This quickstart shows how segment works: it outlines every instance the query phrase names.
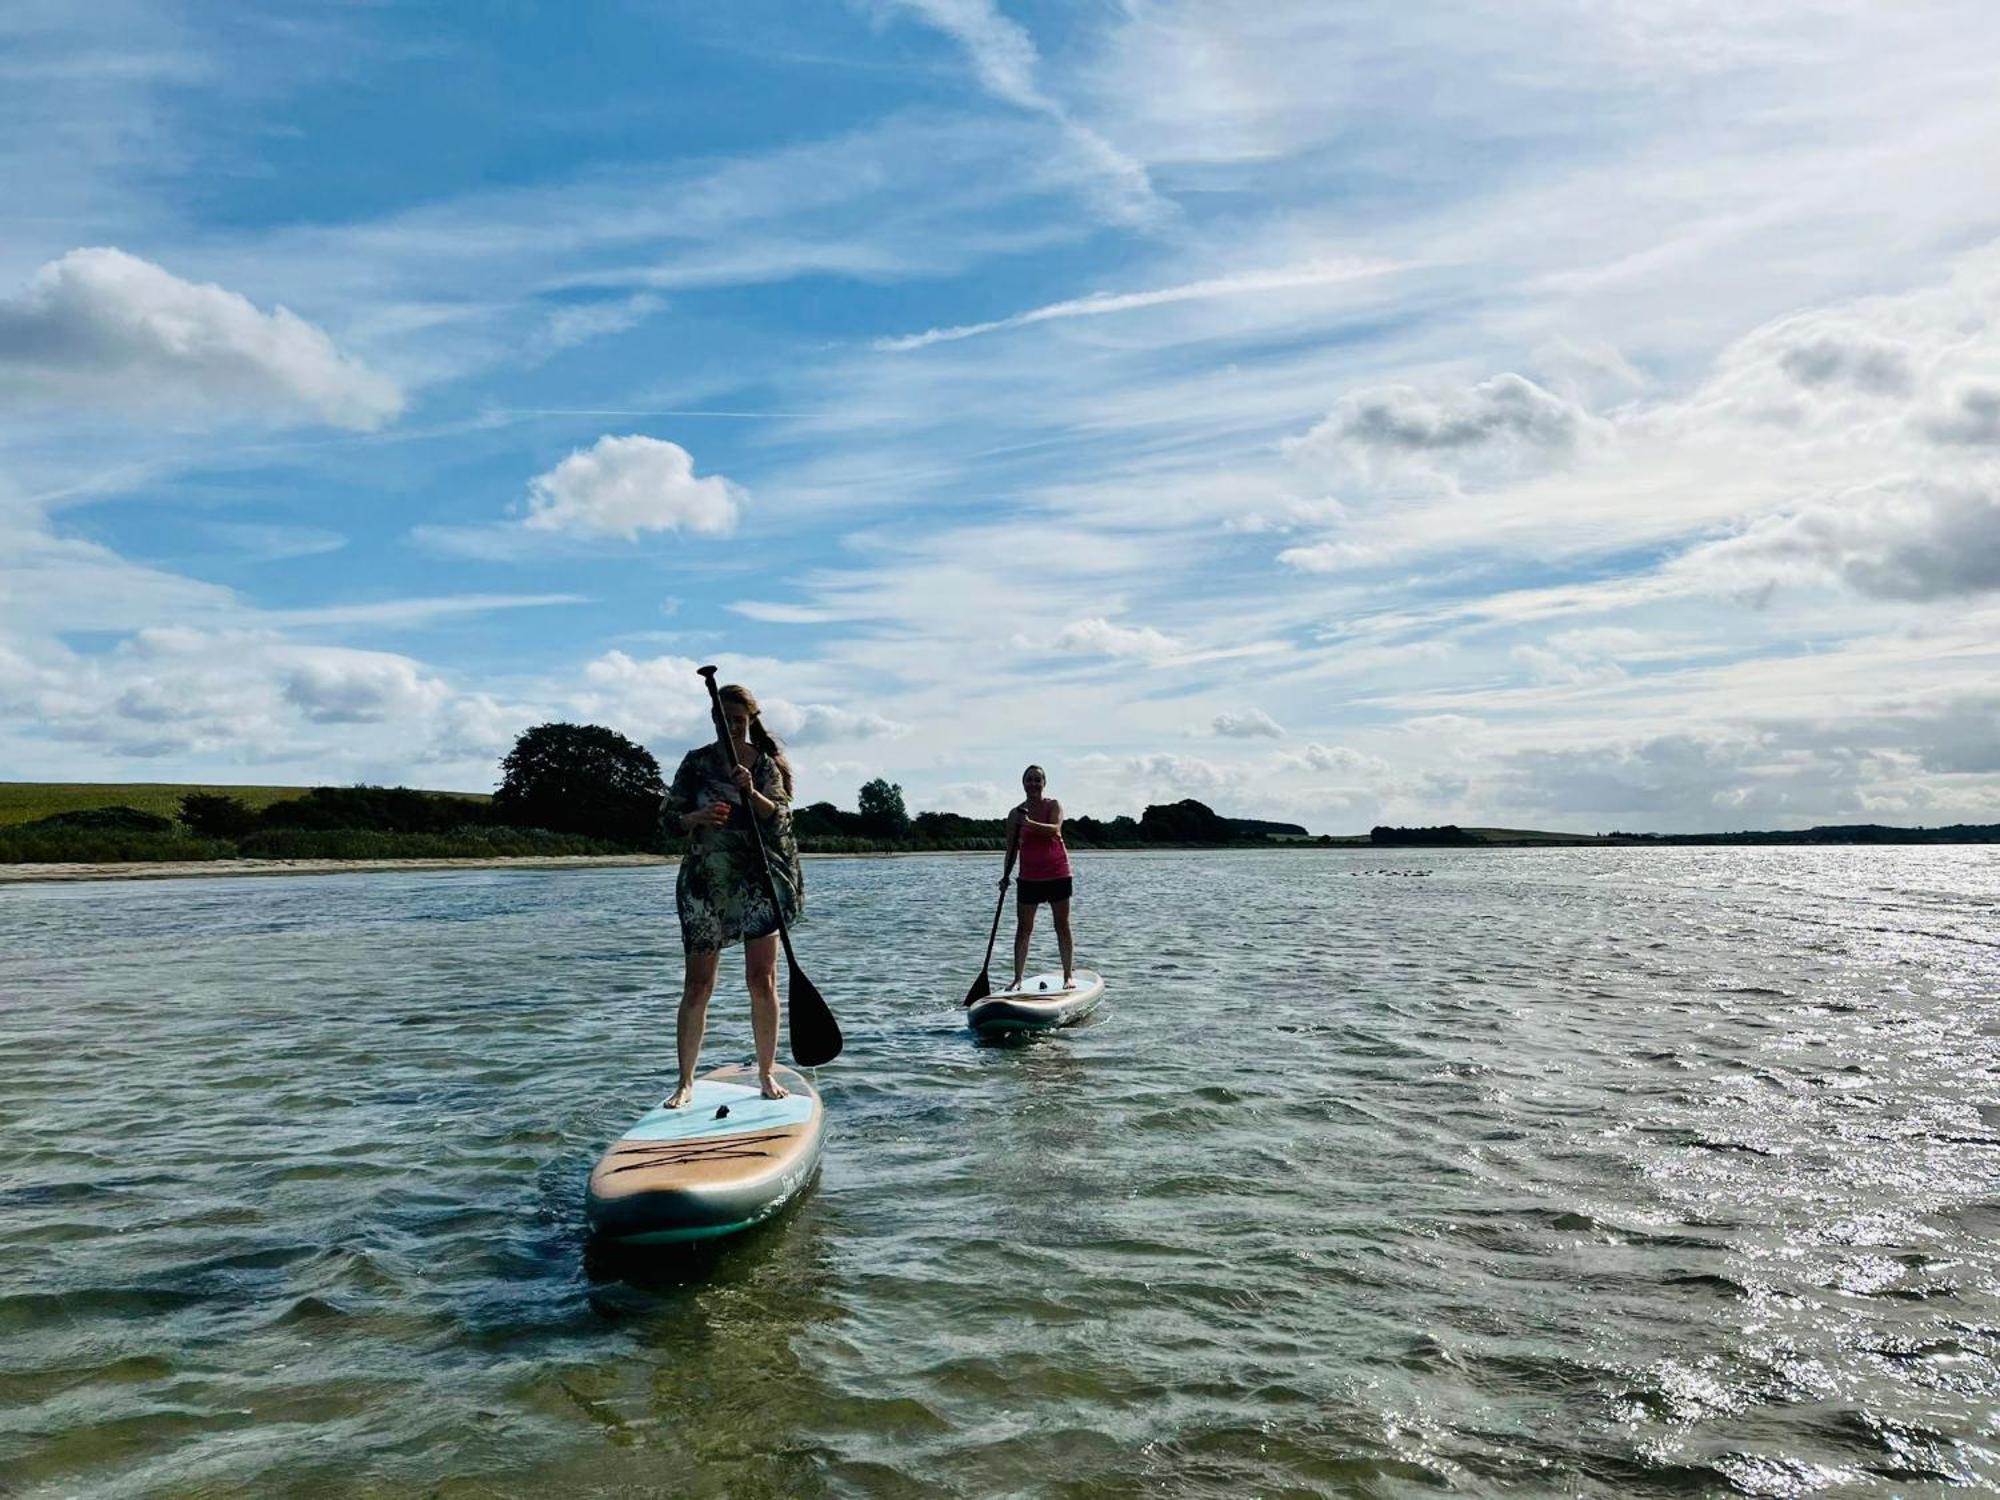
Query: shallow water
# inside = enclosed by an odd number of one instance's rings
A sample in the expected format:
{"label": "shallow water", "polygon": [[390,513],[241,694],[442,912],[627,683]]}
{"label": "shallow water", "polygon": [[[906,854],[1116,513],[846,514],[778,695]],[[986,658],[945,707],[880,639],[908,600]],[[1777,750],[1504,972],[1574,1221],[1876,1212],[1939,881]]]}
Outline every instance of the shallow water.
{"label": "shallow water", "polygon": [[[777,1223],[697,1258],[605,1259],[582,1242],[580,1190],[595,1153],[661,1091],[679,968],[669,869],[461,873],[17,887],[0,893],[0,1487],[12,1495],[1482,1495],[1908,1495],[2000,1484],[2000,856],[1983,848],[1276,852],[1079,858],[1080,956],[1111,983],[1094,1025],[1012,1046],[976,1045],[955,1008],[978,963],[994,873],[986,860],[815,861],[801,957],[848,1027],[849,1052],[819,1075],[835,1131],[819,1187]],[[737,960],[714,1009],[710,1061],[748,1045]]]}

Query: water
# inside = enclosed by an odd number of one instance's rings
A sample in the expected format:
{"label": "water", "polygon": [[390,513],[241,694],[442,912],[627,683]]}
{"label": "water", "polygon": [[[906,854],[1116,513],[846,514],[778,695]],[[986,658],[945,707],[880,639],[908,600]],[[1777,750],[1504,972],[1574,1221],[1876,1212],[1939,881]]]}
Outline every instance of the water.
{"label": "water", "polygon": [[[848,1054],[820,1075],[835,1131],[819,1187],[781,1221],[701,1258],[611,1260],[586,1252],[579,1203],[588,1165],[669,1076],[678,955],[669,870],[489,872],[22,887],[0,892],[0,1488],[18,1496],[711,1495],[1911,1495],[2000,1485],[2000,859],[1986,849],[1321,852],[1081,858],[1077,915],[1084,956],[1112,985],[1098,1023],[1017,1046],[976,1045],[955,1008],[977,967],[994,874],[989,860],[815,861],[801,957],[848,1027]],[[738,959],[714,1008],[711,1061],[748,1047]]]}

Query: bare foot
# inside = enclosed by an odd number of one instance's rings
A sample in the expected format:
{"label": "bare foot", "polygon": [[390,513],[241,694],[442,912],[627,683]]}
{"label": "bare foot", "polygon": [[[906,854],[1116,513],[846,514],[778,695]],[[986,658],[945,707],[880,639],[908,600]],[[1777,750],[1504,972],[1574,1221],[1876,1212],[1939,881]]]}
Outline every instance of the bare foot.
{"label": "bare foot", "polygon": [[663,1103],[662,1107],[668,1109],[678,1109],[684,1107],[692,1097],[694,1086],[690,1083],[682,1083],[673,1091]]}
{"label": "bare foot", "polygon": [[759,1075],[762,1096],[767,1099],[780,1099],[788,1097],[788,1090],[783,1087],[772,1074],[764,1073]]}

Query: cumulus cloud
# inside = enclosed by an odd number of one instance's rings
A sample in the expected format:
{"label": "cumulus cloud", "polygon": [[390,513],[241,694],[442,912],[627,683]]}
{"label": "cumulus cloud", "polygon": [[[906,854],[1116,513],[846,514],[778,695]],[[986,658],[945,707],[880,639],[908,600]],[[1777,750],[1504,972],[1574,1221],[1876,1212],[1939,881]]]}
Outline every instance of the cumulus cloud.
{"label": "cumulus cloud", "polygon": [[645,738],[706,732],[711,722],[711,704],[693,659],[663,656],[642,660],[613,649],[584,666],[585,688],[574,702],[579,711],[633,726],[623,732]]}
{"label": "cumulus cloud", "polygon": [[1559,454],[1572,448],[1592,421],[1579,405],[1518,374],[1506,373],[1465,389],[1427,393],[1402,384],[1357,392],[1343,399],[1328,417],[1288,447],[1298,455],[1328,454],[1350,449],[1408,455],[1436,455],[1499,447]]}
{"label": "cumulus cloud", "polygon": [[1374,556],[1371,549],[1355,543],[1330,541],[1287,548],[1279,552],[1278,561],[1283,565],[1301,572],[1317,574],[1332,573],[1348,567],[1364,565]]}
{"label": "cumulus cloud", "polygon": [[[394,746],[393,754],[422,757],[438,715],[454,697],[446,684],[418,661],[391,653],[302,643],[262,630],[210,630],[174,626],[143,628],[109,652],[65,655],[37,669],[37,733],[54,741],[95,745],[114,755],[139,757],[206,756],[235,763],[339,758],[358,727],[380,727],[374,744]],[[338,726],[331,741],[318,731]]]}
{"label": "cumulus cloud", "polygon": [[1977,488],[1922,482],[1875,487],[1814,503],[1758,522],[1739,535],[1694,549],[1674,564],[1676,574],[1742,589],[1767,588],[1777,583],[1837,581],[1865,595],[1888,600],[1928,601],[2000,591],[2000,487],[1990,482]]}
{"label": "cumulus cloud", "polygon": [[1523,804],[1581,814],[1652,820],[1647,828],[1708,828],[1855,815],[1863,811],[1861,789],[1870,757],[1833,745],[1802,752],[1771,732],[1719,727],[1590,746],[1524,749],[1505,758],[1500,774]]}
{"label": "cumulus cloud", "polygon": [[874,713],[858,712],[822,703],[795,704],[780,698],[767,698],[760,703],[766,724],[784,741],[801,745],[891,737],[906,733],[910,726]]}
{"label": "cumulus cloud", "polygon": [[263,312],[243,296],[218,286],[188,282],[149,262],[113,248],[83,248],[42,266],[22,292],[0,301],[0,398],[235,418],[249,412],[273,421],[306,419],[366,431],[399,414],[404,400],[393,382],[340,352],[324,332],[282,307]]}
{"label": "cumulus cloud", "polygon": [[1970,446],[2000,446],[2000,387],[1988,385],[1966,385],[1954,393],[1943,411],[1928,418],[1922,424],[1923,430],[1938,442]]}
{"label": "cumulus cloud", "polygon": [[1151,627],[1120,626],[1102,618],[1091,618],[1070,623],[1057,633],[1051,644],[1056,651],[1075,654],[1088,654],[1156,661],[1178,654],[1183,649],[1179,641]]}
{"label": "cumulus cloud", "polygon": [[720,476],[695,477],[691,454],[677,444],[646,436],[604,436],[588,449],[580,449],[531,482],[528,513],[521,524],[531,530],[636,540],[643,531],[685,531],[718,537],[732,532],[736,524],[741,495],[736,486]]}
{"label": "cumulus cloud", "polygon": [[1813,388],[1842,384],[1873,395],[1900,395],[1909,391],[1913,377],[1908,346],[1852,328],[1812,327],[1789,323],[1779,329],[1776,356],[1779,368],[1797,384]]}
{"label": "cumulus cloud", "polygon": [[1314,772],[1342,774],[1370,779],[1381,779],[1390,776],[1391,768],[1383,759],[1343,746],[1330,746],[1310,742],[1300,753],[1285,758],[1288,764]]}
{"label": "cumulus cloud", "polygon": [[375,723],[414,716],[438,707],[450,696],[448,688],[409,659],[388,654],[329,647],[291,648],[291,663],[284,677],[284,698],[314,723]]}
{"label": "cumulus cloud", "polygon": [[1212,722],[1212,731],[1219,736],[1237,738],[1283,738],[1284,730],[1263,710],[1252,708],[1240,713],[1222,713],[1215,716]]}
{"label": "cumulus cloud", "polygon": [[993,782],[973,781],[947,783],[939,786],[923,797],[922,806],[927,810],[955,813],[970,817],[997,817],[1018,795],[1018,791],[1011,795]]}

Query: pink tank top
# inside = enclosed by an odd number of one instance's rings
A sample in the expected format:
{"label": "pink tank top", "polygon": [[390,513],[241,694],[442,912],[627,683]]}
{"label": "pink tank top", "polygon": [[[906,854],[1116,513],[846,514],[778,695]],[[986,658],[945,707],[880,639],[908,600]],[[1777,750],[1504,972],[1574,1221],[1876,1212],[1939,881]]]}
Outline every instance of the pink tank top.
{"label": "pink tank top", "polygon": [[1072,875],[1067,850],[1060,833],[1052,833],[1024,824],[1021,831],[1020,875],[1022,879],[1039,881],[1066,878]]}

